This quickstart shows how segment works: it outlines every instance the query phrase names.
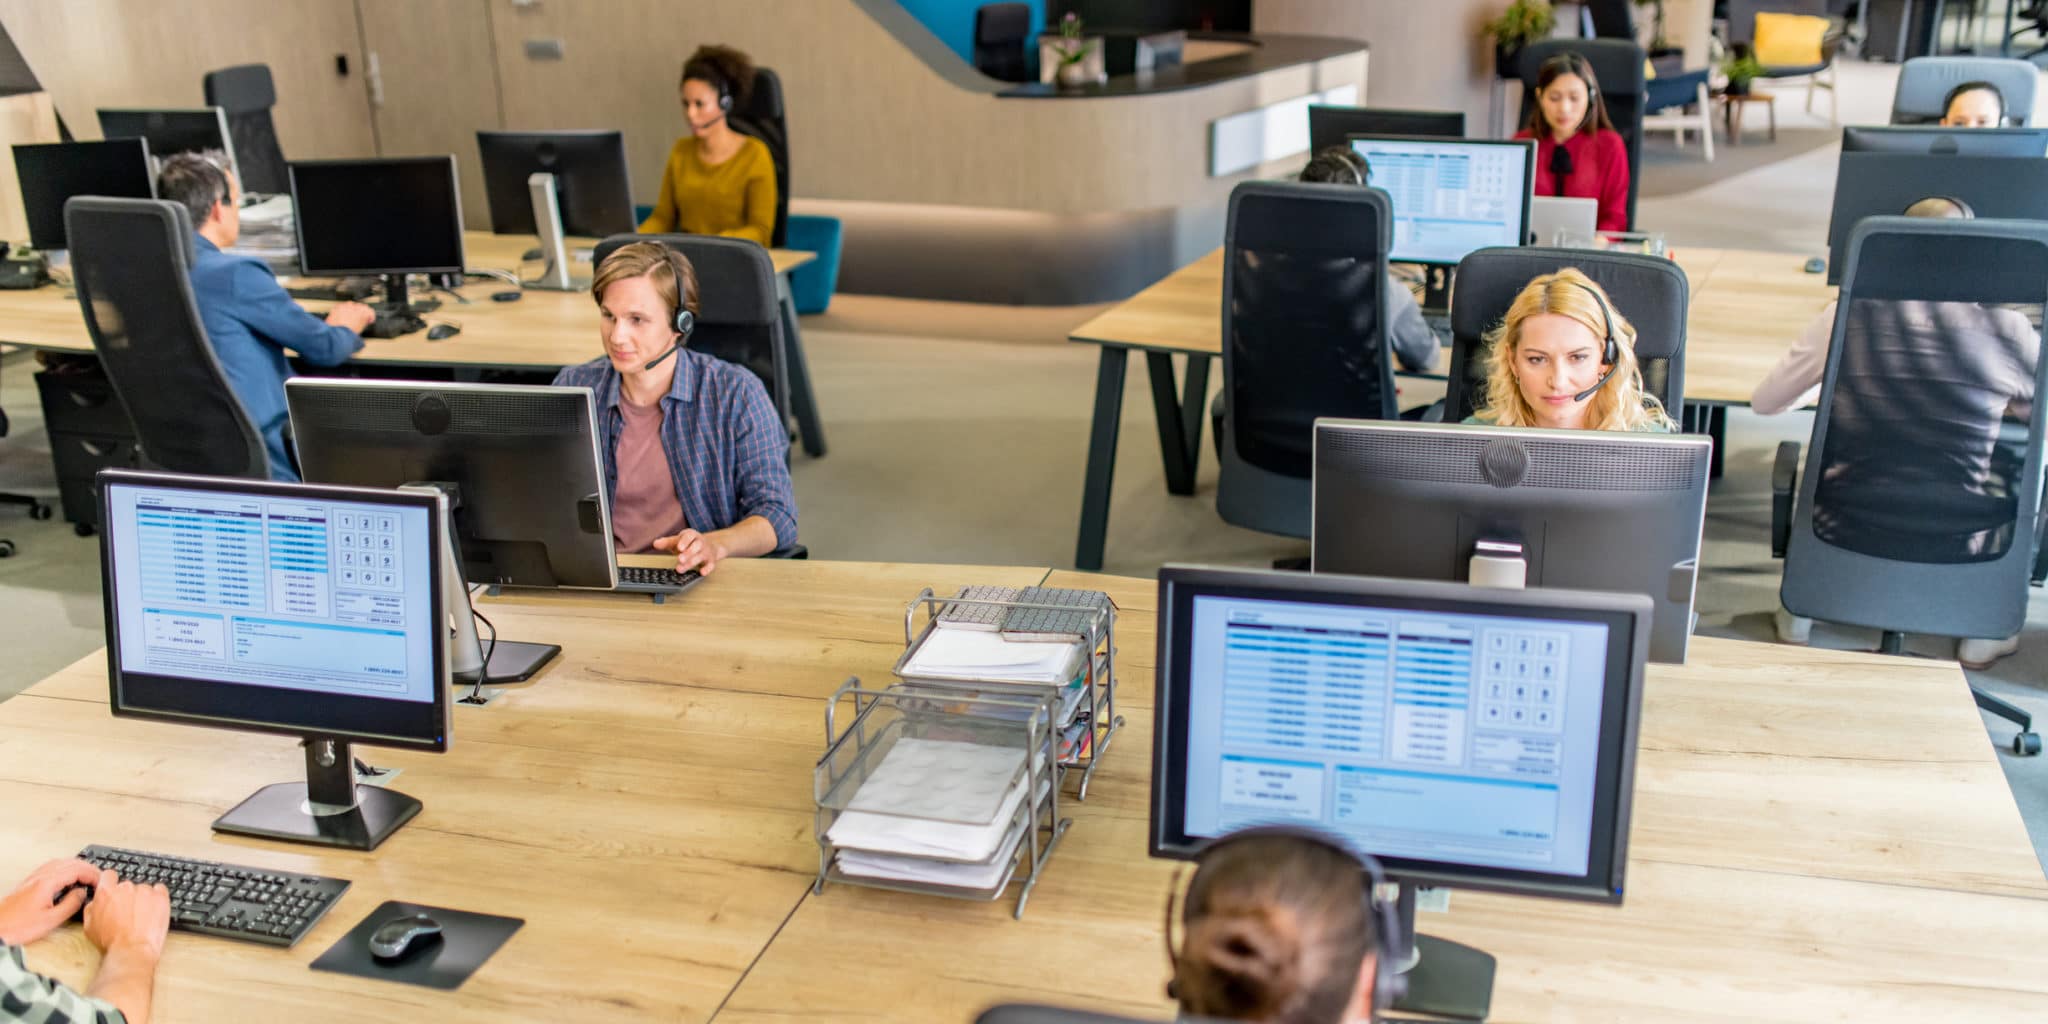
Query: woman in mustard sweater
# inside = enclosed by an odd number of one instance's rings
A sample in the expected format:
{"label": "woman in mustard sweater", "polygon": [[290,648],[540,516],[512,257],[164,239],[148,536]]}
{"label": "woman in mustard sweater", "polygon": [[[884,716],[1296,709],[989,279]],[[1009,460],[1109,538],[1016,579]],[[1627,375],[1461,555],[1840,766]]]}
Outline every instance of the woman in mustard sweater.
{"label": "woman in mustard sweater", "polygon": [[692,133],[676,140],[666,162],[661,188],[652,214],[639,227],[640,233],[686,233],[745,238],[766,246],[770,241],[777,202],[777,186],[771,155],[764,142],[735,130],[728,121],[730,112],[745,101],[754,81],[754,67],[746,55],[731,47],[708,45],[700,47],[683,66],[680,87],[682,107]]}

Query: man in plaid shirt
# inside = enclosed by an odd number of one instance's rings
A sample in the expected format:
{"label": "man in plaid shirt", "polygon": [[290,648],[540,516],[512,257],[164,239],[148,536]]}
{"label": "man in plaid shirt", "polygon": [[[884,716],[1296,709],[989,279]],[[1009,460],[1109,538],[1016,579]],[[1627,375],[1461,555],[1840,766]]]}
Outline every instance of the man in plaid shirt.
{"label": "man in plaid shirt", "polygon": [[[0,1022],[15,1024],[147,1024],[151,1010],[153,982],[169,923],[169,897],[163,885],[141,887],[77,859],[52,861],[35,870],[15,890],[0,901]],[[85,995],[27,969],[22,946],[42,939],[76,914],[83,905],[85,934],[102,952],[101,966]],[[93,886],[91,892],[70,886]]]}
{"label": "man in plaid shirt", "polygon": [[797,543],[796,507],[787,464],[788,436],[759,378],[741,366],[683,347],[697,307],[697,280],[688,259],[657,241],[625,244],[606,257],[595,276],[592,292],[599,308],[605,356],[561,370],[554,384],[591,387],[610,501],[615,546],[623,553],[675,553],[678,570],[710,574],[724,558],[762,555]]}

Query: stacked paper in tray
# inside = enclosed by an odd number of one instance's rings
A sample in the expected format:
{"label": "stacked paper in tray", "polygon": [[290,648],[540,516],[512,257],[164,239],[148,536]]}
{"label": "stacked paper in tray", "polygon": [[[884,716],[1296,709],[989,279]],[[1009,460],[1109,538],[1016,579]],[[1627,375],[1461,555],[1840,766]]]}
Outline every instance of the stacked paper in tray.
{"label": "stacked paper in tray", "polygon": [[290,195],[276,195],[240,210],[241,230],[236,245],[227,250],[232,255],[248,256],[262,260],[275,274],[292,275],[299,273],[299,257],[292,204]]}
{"label": "stacked paper in tray", "polygon": [[1024,830],[1011,828],[1029,785],[1022,749],[965,742],[908,737],[897,741],[867,778],[825,835],[828,842],[840,848],[839,865],[844,873],[980,889],[1000,882]]}
{"label": "stacked paper in tray", "polygon": [[903,676],[1004,681],[1053,685],[1068,681],[1078,641],[1008,641],[1000,633],[964,628],[941,628],[930,631],[901,671]]}

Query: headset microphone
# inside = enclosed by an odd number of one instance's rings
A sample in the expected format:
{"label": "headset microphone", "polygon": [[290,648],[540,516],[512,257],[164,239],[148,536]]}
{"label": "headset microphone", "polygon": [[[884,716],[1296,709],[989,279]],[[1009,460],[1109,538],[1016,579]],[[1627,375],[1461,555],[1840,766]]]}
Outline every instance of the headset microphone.
{"label": "headset microphone", "polygon": [[1615,337],[1612,317],[1607,304],[1598,291],[1584,283],[1572,282],[1592,296],[1602,312],[1604,331],[1603,361],[1608,365],[1608,369],[1594,385],[1574,395],[1572,400],[1576,403],[1584,401],[1604,387],[1619,369],[1619,347]]}

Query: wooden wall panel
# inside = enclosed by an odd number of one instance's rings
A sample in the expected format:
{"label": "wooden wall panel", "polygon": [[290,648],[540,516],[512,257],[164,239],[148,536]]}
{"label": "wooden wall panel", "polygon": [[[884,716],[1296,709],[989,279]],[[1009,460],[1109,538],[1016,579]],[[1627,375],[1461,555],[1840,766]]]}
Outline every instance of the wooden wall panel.
{"label": "wooden wall panel", "polygon": [[[354,3],[333,0],[0,0],[0,19],[75,136],[86,139],[100,138],[95,109],[102,106],[195,107],[203,104],[202,76],[209,70],[244,63],[268,63],[279,95],[274,117],[283,150],[289,158],[360,156],[375,152],[361,70],[362,56]],[[351,72],[344,78],[334,68],[336,55],[347,55]]]}
{"label": "wooden wall panel", "polygon": [[[1505,5],[1504,0],[1258,0],[1254,8],[1254,33],[1290,33],[1338,36],[1366,40],[1372,45],[1371,106],[1464,111],[1469,133],[1484,135],[1488,120],[1493,60],[1491,42],[1481,37],[1481,27]],[[1518,103],[1518,86],[1509,86],[1506,102]]]}
{"label": "wooden wall panel", "polygon": [[494,44],[489,24],[494,13],[490,0],[358,0],[365,50],[375,61],[377,87],[371,90],[371,107],[379,154],[390,156],[452,153],[456,156],[466,226],[489,231],[490,223],[474,132],[501,127]]}

